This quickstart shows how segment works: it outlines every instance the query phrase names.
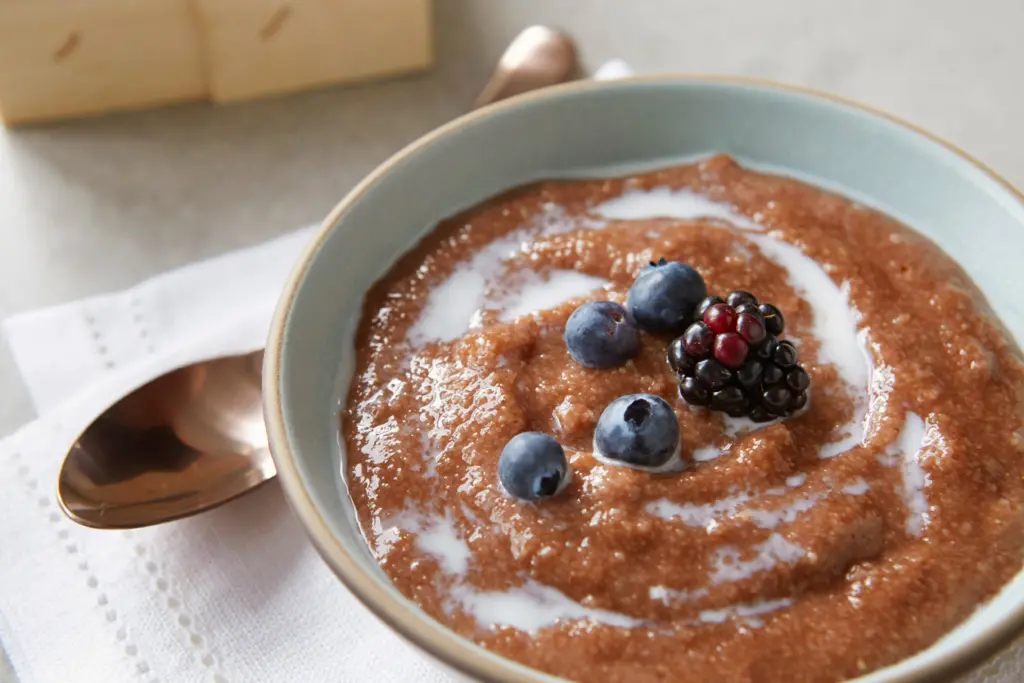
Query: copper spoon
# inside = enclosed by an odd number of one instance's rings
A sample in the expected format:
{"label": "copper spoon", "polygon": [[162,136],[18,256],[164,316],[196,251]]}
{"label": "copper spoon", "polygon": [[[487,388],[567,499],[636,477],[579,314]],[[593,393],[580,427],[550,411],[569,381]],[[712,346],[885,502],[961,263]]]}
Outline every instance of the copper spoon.
{"label": "copper spoon", "polygon": [[576,47],[571,38],[560,31],[544,26],[535,25],[524,30],[511,42],[502,55],[494,72],[473,105],[477,108],[522,93],[578,78],[579,65]]}
{"label": "copper spoon", "polygon": [[[267,443],[261,405],[261,371],[263,351],[250,354],[212,359],[167,372],[121,399],[92,422],[69,449],[58,478],[58,499],[64,512],[72,520],[88,527],[125,529],[148,526],[196,514],[232,500],[277,476]],[[576,52],[569,38],[551,29],[535,26],[524,30],[510,45],[474,107],[480,107],[506,97],[571,79],[576,74]]]}

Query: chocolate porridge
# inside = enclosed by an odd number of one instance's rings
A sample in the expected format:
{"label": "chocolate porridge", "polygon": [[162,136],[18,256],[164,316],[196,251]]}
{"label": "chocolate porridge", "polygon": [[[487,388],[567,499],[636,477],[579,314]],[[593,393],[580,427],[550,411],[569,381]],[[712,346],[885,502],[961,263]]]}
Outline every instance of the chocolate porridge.
{"label": "chocolate porridge", "polygon": [[[370,549],[399,590],[433,618],[487,649],[547,672],[578,681],[739,681],[762,682],[840,681],[892,663],[927,647],[973,612],[1021,568],[1024,539],[1024,472],[1020,353],[963,271],[932,243],[885,215],[801,182],[745,169],[727,156],[624,178],[542,182],[510,191],[441,223],[369,290],[356,340],[357,366],[341,421],[348,454],[348,486]],[[679,397],[680,379],[665,358],[675,334],[640,333],[640,351],[618,368],[587,369],[566,350],[566,321],[587,300],[622,302],[645,266],[662,258],[692,265],[714,295],[744,289],[785,312],[785,330],[811,380],[806,407],[783,419],[758,422],[688,405]],[[595,457],[595,428],[607,406],[626,394],[654,394],[669,402],[678,424],[682,468],[657,474]],[[507,443],[522,432],[542,432],[561,444],[571,472],[555,495],[528,502],[510,495],[498,481],[498,462]]]}

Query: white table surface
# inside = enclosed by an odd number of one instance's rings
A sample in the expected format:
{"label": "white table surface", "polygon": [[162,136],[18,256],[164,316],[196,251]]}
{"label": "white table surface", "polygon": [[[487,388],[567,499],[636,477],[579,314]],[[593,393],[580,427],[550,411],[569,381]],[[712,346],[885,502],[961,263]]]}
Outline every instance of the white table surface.
{"label": "white table surface", "polygon": [[[973,153],[1019,187],[1024,186],[1024,36],[1024,2],[1018,0],[856,0],[845,2],[814,0],[514,0],[436,0],[437,67],[427,75],[219,108],[199,104],[0,133],[0,318],[27,309],[128,286],[152,274],[253,243],[320,219],[360,177],[402,145],[465,110],[508,40],[530,22],[565,27],[577,38],[588,69],[612,57],[624,57],[637,71],[741,74],[820,88],[881,108],[913,121]],[[6,434],[34,416],[8,352],[0,352],[0,433]],[[0,656],[0,683],[16,680]]]}

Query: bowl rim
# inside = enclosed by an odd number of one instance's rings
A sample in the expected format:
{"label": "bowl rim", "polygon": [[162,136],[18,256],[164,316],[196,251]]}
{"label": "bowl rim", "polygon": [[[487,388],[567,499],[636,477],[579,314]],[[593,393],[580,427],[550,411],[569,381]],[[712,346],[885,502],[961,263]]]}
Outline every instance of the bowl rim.
{"label": "bowl rim", "polygon": [[[288,436],[281,398],[281,375],[284,339],[300,283],[304,280],[313,257],[349,209],[364,193],[406,158],[470,123],[531,101],[623,83],[703,84],[762,88],[845,107],[884,120],[946,149],[998,184],[1024,208],[1024,194],[987,165],[950,142],[903,119],[867,105],[815,89],[756,78],[722,75],[656,74],[621,78],[613,81],[580,80],[522,94],[467,113],[423,135],[388,158],[365,177],[332,209],[302,253],[289,275],[272,318],[265,355],[263,375],[263,407],[270,449],[284,493],[320,556],[348,590],[377,617],[408,642],[456,672],[487,683],[514,682],[531,683],[565,681],[488,651],[437,623],[405,599],[389,593],[374,582],[335,537],[302,482]],[[973,638],[949,650],[928,665],[886,676],[883,672],[905,660],[853,679],[849,683],[931,683],[947,680],[978,666],[1024,631],[1024,601],[1017,609]]]}

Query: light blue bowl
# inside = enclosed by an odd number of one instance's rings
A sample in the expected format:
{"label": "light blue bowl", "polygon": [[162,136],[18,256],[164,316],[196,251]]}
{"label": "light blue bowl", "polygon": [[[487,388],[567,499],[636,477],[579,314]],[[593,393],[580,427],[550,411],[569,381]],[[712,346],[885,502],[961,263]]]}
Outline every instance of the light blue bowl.
{"label": "light blue bowl", "polygon": [[[265,411],[272,451],[285,493],[327,563],[364,604],[399,633],[449,668],[468,677],[491,681],[550,681],[557,680],[492,654],[440,627],[393,588],[368,551],[344,489],[337,412],[353,368],[352,337],[366,290],[406,248],[439,220],[507,188],[533,180],[719,152],[829,187],[892,214],[932,238],[965,267],[1017,339],[1024,339],[1024,305],[1018,261],[1024,250],[1024,197],[964,153],[904,123],[827,96],[764,83],[718,78],[656,77],[605,83],[576,83],[522,96],[462,117],[415,142],[378,168],[339,204],[298,263],[283,294],[270,335],[265,362]],[[1024,572],[998,596],[942,641],[910,659],[858,679],[862,683],[946,680],[990,655],[1024,627]]]}

